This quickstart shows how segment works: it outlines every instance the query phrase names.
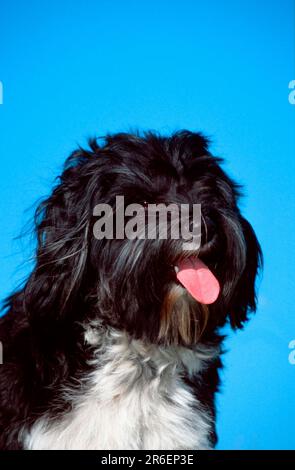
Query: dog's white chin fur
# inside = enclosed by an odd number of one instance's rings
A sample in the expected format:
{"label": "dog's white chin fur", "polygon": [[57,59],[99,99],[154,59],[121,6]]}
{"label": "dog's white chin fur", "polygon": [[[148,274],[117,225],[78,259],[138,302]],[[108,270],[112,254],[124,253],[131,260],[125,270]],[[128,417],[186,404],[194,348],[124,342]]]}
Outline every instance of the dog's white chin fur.
{"label": "dog's white chin fur", "polygon": [[99,325],[91,324],[85,332],[85,341],[95,346],[95,353],[92,362],[95,371],[85,378],[76,386],[69,387],[63,391],[63,396],[71,405],[71,411],[57,419],[47,416],[42,417],[29,429],[23,429],[19,437],[25,449],[80,449],[84,450],[119,449],[171,450],[176,449],[210,449],[210,418],[182,378],[184,370],[190,376],[196,376],[220,352],[215,348],[209,348],[200,344],[192,350],[181,346],[158,346],[130,339],[126,333],[111,329],[101,332]]}

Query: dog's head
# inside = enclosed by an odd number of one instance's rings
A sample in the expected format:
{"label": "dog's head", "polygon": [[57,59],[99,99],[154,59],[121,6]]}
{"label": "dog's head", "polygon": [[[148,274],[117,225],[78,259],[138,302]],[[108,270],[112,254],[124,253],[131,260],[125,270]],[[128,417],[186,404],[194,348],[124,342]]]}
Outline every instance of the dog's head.
{"label": "dog's head", "polygon": [[[248,312],[256,309],[255,280],[261,260],[261,251],[252,227],[242,216],[238,208],[239,188],[221,169],[221,160],[209,154],[207,140],[200,134],[184,131],[168,137],[161,137],[149,132],[143,136],[124,134],[107,136],[102,146],[91,140],[90,151],[79,149],[68,158],[58,184],[49,198],[39,206],[36,216],[38,246],[36,266],[25,288],[25,303],[32,321],[45,325],[49,322],[80,321],[97,318],[104,323],[127,331],[135,336],[162,343],[193,344],[230,319],[232,327],[241,327],[247,319]],[[201,204],[201,246],[195,250],[185,251],[182,239],[152,237],[130,239],[122,232],[117,236],[116,229],[119,223],[115,216],[113,223],[113,237],[95,237],[95,226],[97,219],[94,208],[103,203],[115,210],[118,195],[124,197],[124,205],[138,204],[145,209],[151,204]],[[204,304],[195,299],[176,278],[177,267],[187,258],[201,259],[220,284],[220,292],[214,303]],[[130,221],[130,215],[123,222]]]}

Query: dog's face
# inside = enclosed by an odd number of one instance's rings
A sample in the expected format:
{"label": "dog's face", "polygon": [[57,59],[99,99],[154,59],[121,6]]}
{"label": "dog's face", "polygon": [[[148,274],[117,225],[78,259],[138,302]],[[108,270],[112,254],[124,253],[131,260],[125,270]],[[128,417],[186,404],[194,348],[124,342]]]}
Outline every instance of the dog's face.
{"label": "dog's face", "polygon": [[[261,258],[260,248],[251,226],[241,215],[237,205],[239,193],[237,185],[220,168],[221,160],[209,155],[206,141],[201,135],[183,131],[165,139],[148,133],[143,138],[124,134],[108,137],[102,149],[93,141],[90,152],[78,150],[68,160],[60,182],[49,199],[42,204],[37,213],[39,248],[36,268],[27,286],[28,309],[45,313],[53,308],[58,309],[61,318],[81,318],[81,308],[86,318],[98,318],[107,324],[126,330],[134,336],[165,344],[193,344],[209,335],[229,318],[233,327],[240,327],[247,318],[247,311],[255,309],[255,279]],[[107,204],[115,209],[116,196],[124,196],[125,205],[137,203],[146,208],[151,204],[200,204],[202,217],[201,232],[201,246],[194,251],[184,251],[182,239],[130,239],[126,237],[96,239],[93,229],[96,220],[92,210],[99,204]],[[220,292],[216,300],[209,305],[197,301],[177,279],[176,270],[185,258],[197,258],[203,261],[220,284]]]}

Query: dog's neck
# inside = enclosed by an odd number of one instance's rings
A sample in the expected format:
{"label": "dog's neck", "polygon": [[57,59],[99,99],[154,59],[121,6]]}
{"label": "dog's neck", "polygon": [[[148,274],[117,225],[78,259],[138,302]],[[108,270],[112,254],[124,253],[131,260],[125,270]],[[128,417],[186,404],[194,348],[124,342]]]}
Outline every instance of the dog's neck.
{"label": "dog's neck", "polygon": [[85,342],[92,348],[92,357],[88,363],[93,370],[81,379],[81,388],[69,386],[63,390],[64,398],[71,406],[71,412],[60,419],[54,420],[48,415],[37,421],[32,428],[24,432],[24,448],[32,449],[206,449],[211,447],[210,435],[213,424],[212,419],[190,387],[185,382],[184,377],[193,378],[210,365],[219,352],[218,347],[210,347],[200,344],[192,348],[177,346],[162,346],[131,338],[127,333],[111,328],[104,328],[98,323],[93,323],[85,328]]}
{"label": "dog's neck", "polygon": [[189,376],[193,377],[203,370],[213,360],[220,354],[220,348],[215,345],[213,346],[201,343],[188,347],[177,345],[161,345],[142,340],[132,338],[127,332],[118,330],[113,328],[102,328],[100,322],[91,322],[85,329],[84,339],[87,344],[95,348],[94,357],[102,356],[116,367],[119,363],[127,358],[132,361],[141,364],[146,371],[150,370],[151,372],[161,374],[167,369],[173,368],[179,370],[184,369]]}

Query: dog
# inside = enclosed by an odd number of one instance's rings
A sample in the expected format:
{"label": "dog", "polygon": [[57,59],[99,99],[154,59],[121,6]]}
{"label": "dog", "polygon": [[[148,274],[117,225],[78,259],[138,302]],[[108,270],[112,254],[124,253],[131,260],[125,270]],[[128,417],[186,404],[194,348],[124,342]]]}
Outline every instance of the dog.
{"label": "dog", "polygon": [[[184,130],[165,137],[154,132],[109,134],[102,139],[90,139],[88,149],[77,148],[67,159],[62,173],[51,195],[38,206],[35,215],[37,245],[34,269],[20,288],[4,301],[4,314],[0,320],[0,339],[3,345],[3,363],[0,367],[0,449],[170,449],[213,449],[217,443],[215,395],[218,390],[224,338],[220,329],[229,322],[233,329],[242,328],[249,316],[256,308],[256,277],[262,265],[262,252],[253,228],[237,208],[242,189],[222,169],[222,160],[209,152],[209,141],[203,134]],[[184,250],[182,239],[160,239],[95,237],[94,207],[102,203],[114,208],[117,196],[124,196],[126,203],[142,205],[145,209],[150,204],[197,204],[201,206],[200,245],[194,250]]]}

